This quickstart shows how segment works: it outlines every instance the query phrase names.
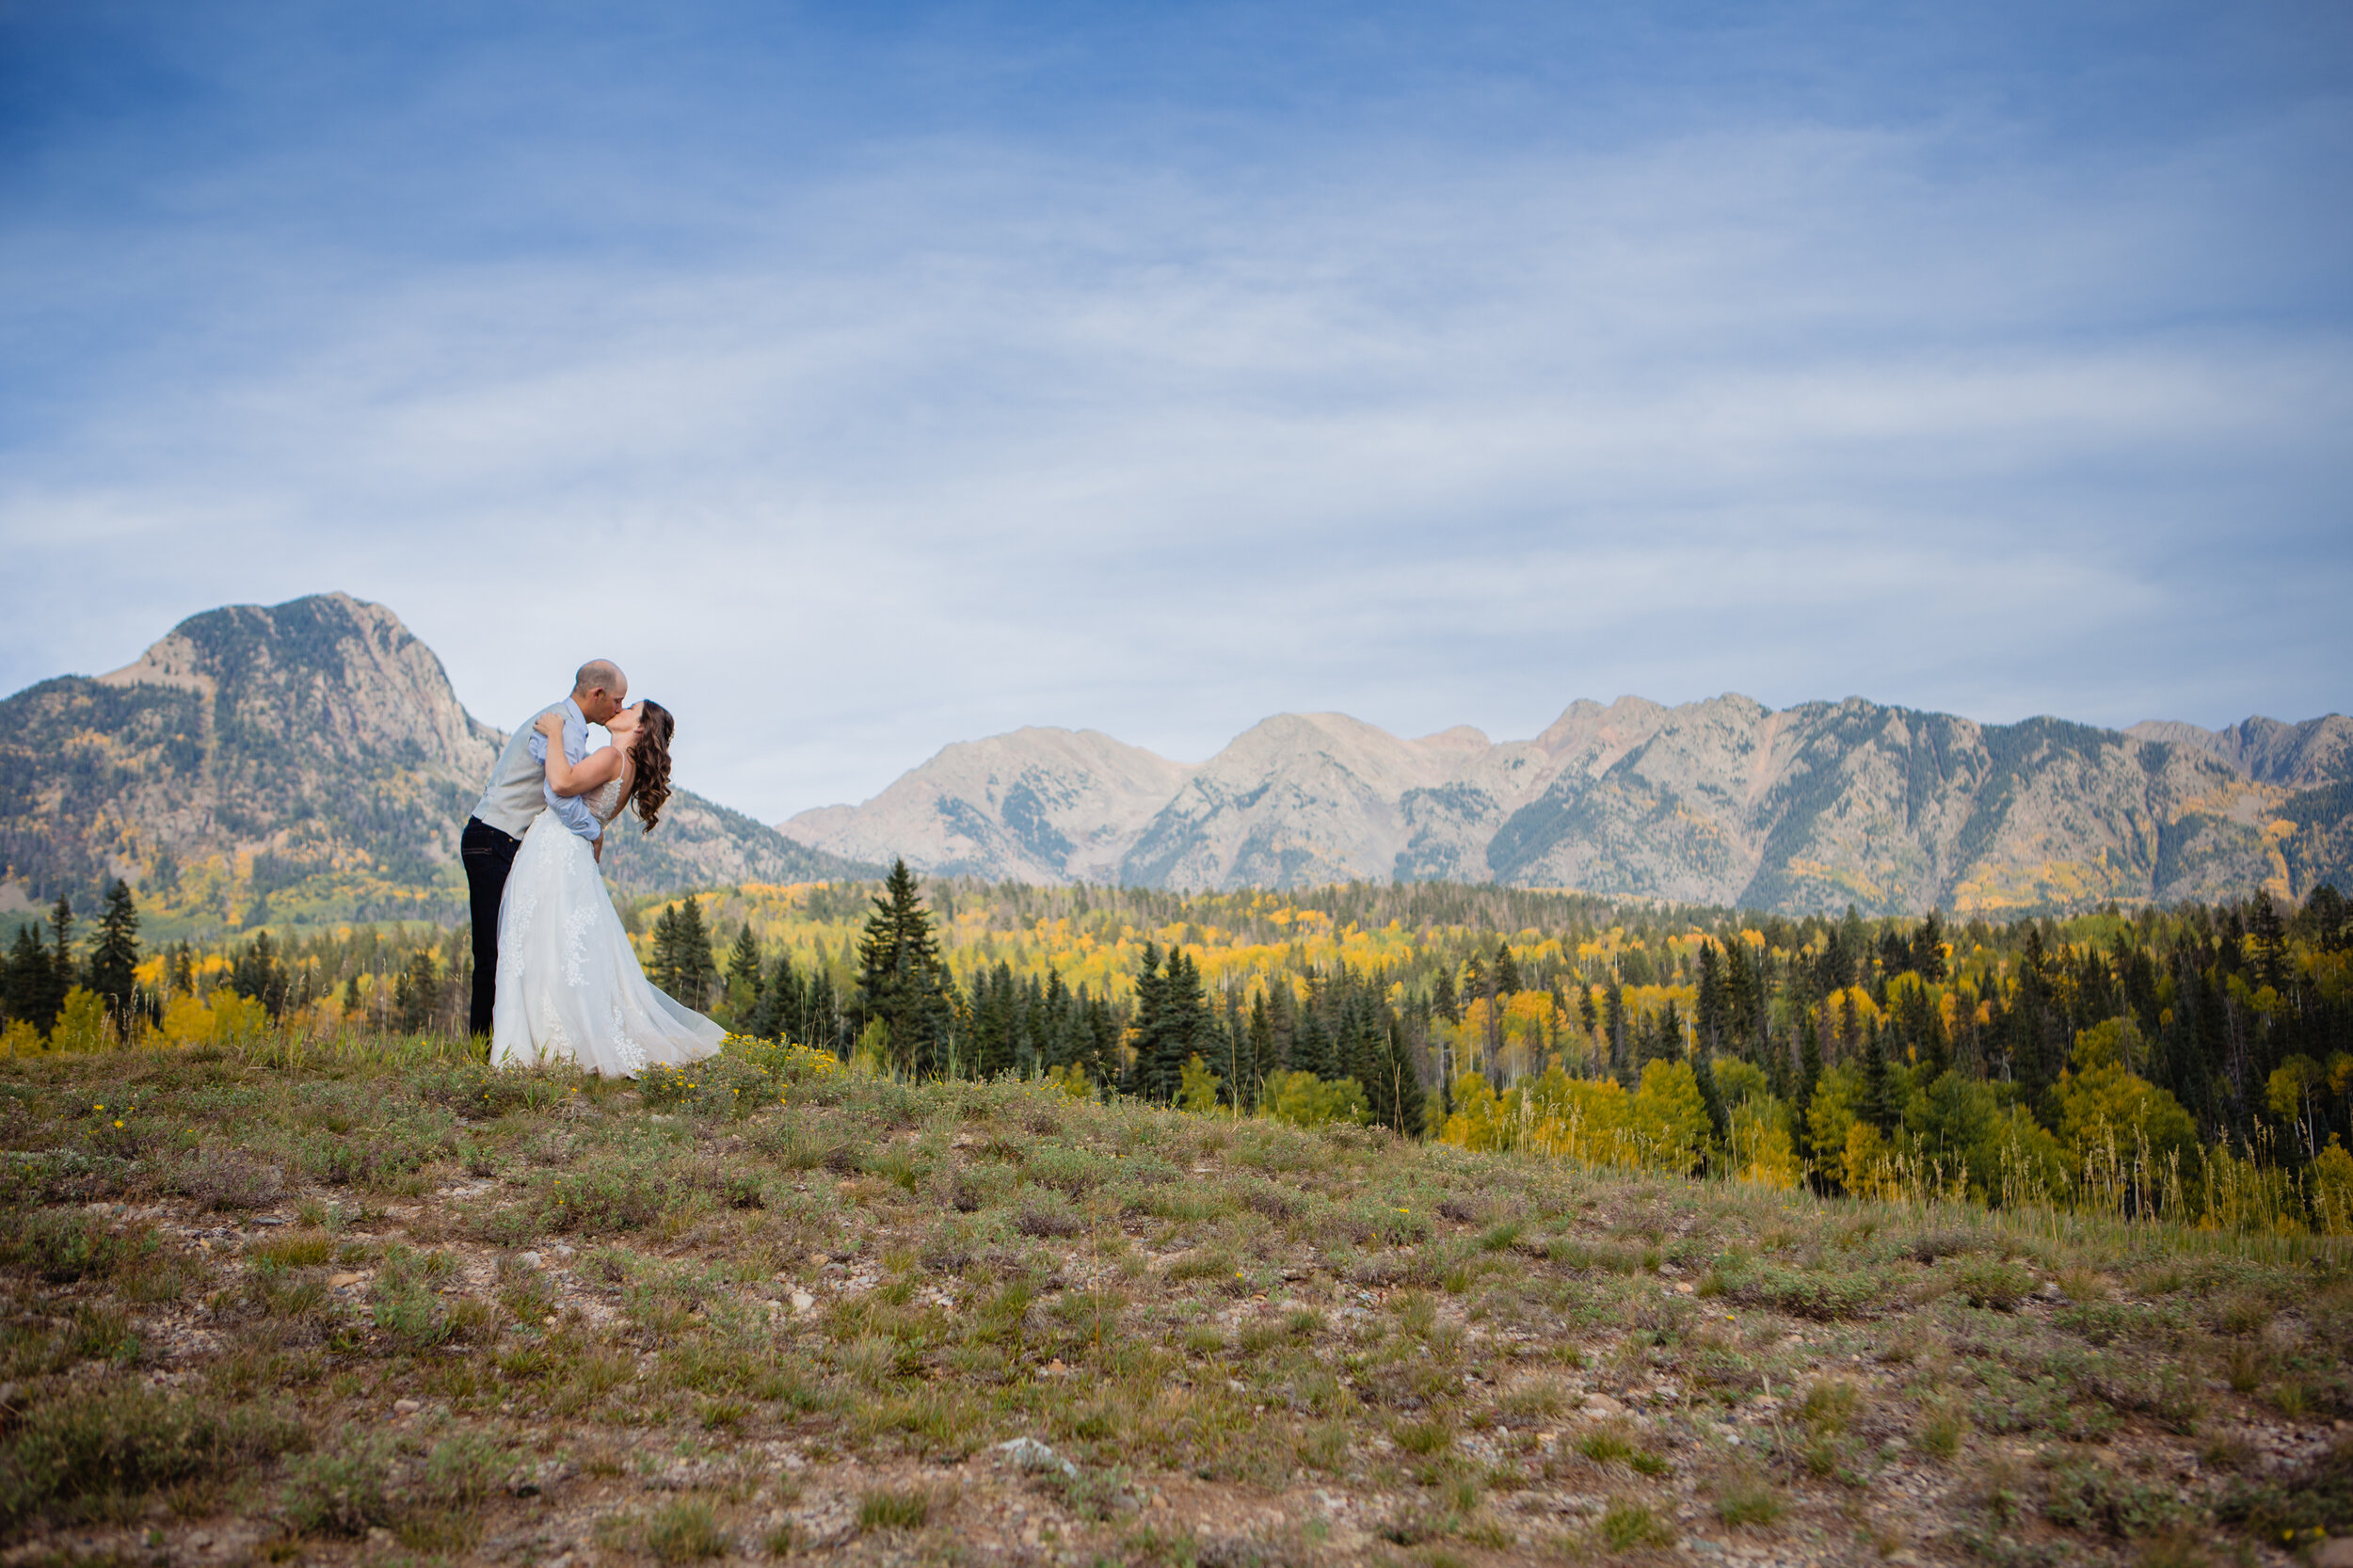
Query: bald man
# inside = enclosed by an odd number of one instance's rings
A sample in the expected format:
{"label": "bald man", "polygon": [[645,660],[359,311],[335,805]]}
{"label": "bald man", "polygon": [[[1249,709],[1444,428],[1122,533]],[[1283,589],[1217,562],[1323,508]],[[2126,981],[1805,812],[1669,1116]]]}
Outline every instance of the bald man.
{"label": "bald man", "polygon": [[540,811],[552,809],[570,830],[588,840],[600,862],[601,831],[583,797],[557,797],[545,777],[547,738],[535,729],[538,719],[549,712],[562,714],[565,760],[577,766],[585,756],[588,725],[603,725],[626,704],[627,679],[613,662],[597,658],[579,667],[570,697],[535,712],[514,730],[461,837],[461,856],[469,884],[473,941],[473,968],[469,1031],[477,1037],[490,1034],[495,1000],[499,921],[504,890],[522,837]]}

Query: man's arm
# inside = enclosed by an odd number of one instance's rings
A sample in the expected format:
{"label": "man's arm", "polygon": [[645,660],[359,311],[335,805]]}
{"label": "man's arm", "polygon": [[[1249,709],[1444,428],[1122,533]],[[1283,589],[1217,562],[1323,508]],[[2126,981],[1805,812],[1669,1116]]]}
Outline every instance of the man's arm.
{"label": "man's arm", "polygon": [[[583,797],[560,797],[543,776],[543,795],[547,806],[570,831],[598,845],[602,832]],[[559,710],[565,714],[565,759],[575,765],[584,755],[586,733],[584,721],[575,718],[568,703]],[[535,730],[529,743],[533,758],[542,765],[543,775],[548,753],[546,737]]]}

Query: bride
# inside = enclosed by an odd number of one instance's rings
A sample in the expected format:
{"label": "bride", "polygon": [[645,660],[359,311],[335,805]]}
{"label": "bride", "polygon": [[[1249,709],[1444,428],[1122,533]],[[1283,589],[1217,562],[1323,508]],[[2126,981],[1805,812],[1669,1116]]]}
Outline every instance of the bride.
{"label": "bride", "polygon": [[[613,907],[598,868],[601,849],[569,829],[554,811],[541,811],[532,822],[516,855],[501,904],[491,1064],[569,1062],[605,1076],[632,1077],[655,1064],[682,1064],[716,1052],[723,1031],[649,984]],[[536,727],[549,737],[545,768],[548,786],[559,797],[583,797],[599,824],[608,824],[632,801],[648,833],[669,797],[671,713],[648,700],[616,711],[605,725],[615,743],[569,765],[565,759],[560,711],[544,713]]]}

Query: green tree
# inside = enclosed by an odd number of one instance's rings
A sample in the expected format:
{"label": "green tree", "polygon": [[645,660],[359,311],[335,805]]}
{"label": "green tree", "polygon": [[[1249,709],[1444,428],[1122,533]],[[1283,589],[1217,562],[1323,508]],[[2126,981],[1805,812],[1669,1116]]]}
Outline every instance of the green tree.
{"label": "green tree", "polygon": [[1196,964],[1180,949],[1170,950],[1164,969],[1155,976],[1149,966],[1158,953],[1147,945],[1144,967],[1139,973],[1132,1084],[1134,1092],[1156,1102],[1168,1102],[1181,1091],[1184,1064],[1189,1057],[1213,1050],[1214,1017],[1209,1012]]}
{"label": "green tree", "polygon": [[52,985],[58,1005],[62,1006],[65,997],[82,979],[72,950],[72,933],[75,922],[75,916],[68,898],[61,893],[51,913],[52,936],[51,952],[54,972]]}
{"label": "green tree", "polygon": [[1371,1120],[1408,1137],[1419,1138],[1424,1133],[1426,1097],[1416,1063],[1405,1041],[1401,1020],[1390,1014],[1370,1069],[1362,1079]]}
{"label": "green tree", "polygon": [[678,975],[683,993],[679,999],[699,1011],[707,1006],[718,973],[710,938],[698,899],[688,898],[680,904],[676,934]]}
{"label": "green tree", "polygon": [[1245,1105],[1255,1104],[1265,1075],[1276,1069],[1274,1034],[1264,990],[1253,991],[1246,1031],[1247,1076],[1240,1086],[1240,1102]]}
{"label": "green tree", "polygon": [[100,923],[100,936],[89,963],[90,989],[104,1000],[111,1018],[120,1026],[127,1024],[136,1003],[138,917],[134,897],[126,882],[118,878],[109,888]]}
{"label": "green tree", "polygon": [[24,1021],[45,1033],[54,1024],[62,998],[55,989],[55,968],[36,924],[21,922],[7,964],[4,984],[0,984],[0,1002],[9,1018]]}
{"label": "green tree", "polygon": [[943,1066],[954,1016],[949,979],[932,926],[932,918],[903,858],[895,861],[882,894],[875,897],[859,943],[858,1008],[862,1028],[880,1022],[886,1030],[888,1058],[894,1069],[918,1079],[936,1075]]}
{"label": "green tree", "polygon": [[731,949],[727,968],[727,990],[731,1020],[741,1029],[759,1015],[763,991],[763,976],[759,946],[746,920]]}
{"label": "green tree", "polygon": [[431,1030],[441,998],[440,975],[431,950],[419,950],[395,977],[393,1009],[398,1031],[408,1033],[421,1033]]}
{"label": "green tree", "polygon": [[279,950],[265,929],[238,955],[232,965],[230,985],[238,995],[259,1002],[273,1019],[281,1016],[287,1002],[289,991],[288,977],[280,962]]}
{"label": "green tree", "polygon": [[658,914],[654,930],[652,980],[657,986],[675,999],[682,1000],[682,984],[679,964],[679,906],[673,904]]}
{"label": "green tree", "polygon": [[1342,1077],[1336,1042],[1314,1006],[1310,1004],[1302,1009],[1302,1016],[1294,1036],[1291,1059],[1292,1069],[1311,1073],[1320,1080],[1332,1081]]}
{"label": "green tree", "polygon": [[1816,1016],[1809,1010],[1803,1019],[1798,1089],[1794,1107],[1804,1134],[1800,1152],[1817,1158],[1830,1151],[1814,1142],[1816,1125],[1813,1109],[1824,1070]]}
{"label": "green tree", "polygon": [[1692,1049],[1689,1057],[1695,1082],[1714,1137],[1716,1147],[1728,1147],[1731,1140],[1731,1127],[1729,1112],[1715,1075],[1710,1052],[1704,1048]]}
{"label": "green tree", "polygon": [[698,899],[689,898],[667,907],[657,919],[654,936],[654,984],[676,1000],[698,1012],[706,1007],[718,974]]}
{"label": "green tree", "polygon": [[1944,951],[1945,936],[1939,912],[1932,907],[1913,933],[1910,946],[1910,962],[1912,969],[1930,984],[1943,984],[1947,976],[1945,956]]}
{"label": "green tree", "polygon": [[1889,1065],[1879,1028],[1875,1021],[1865,1027],[1862,1062],[1864,1098],[1860,1110],[1864,1119],[1884,1131],[1893,1129],[1897,1120],[1897,1110],[1891,1094]]}

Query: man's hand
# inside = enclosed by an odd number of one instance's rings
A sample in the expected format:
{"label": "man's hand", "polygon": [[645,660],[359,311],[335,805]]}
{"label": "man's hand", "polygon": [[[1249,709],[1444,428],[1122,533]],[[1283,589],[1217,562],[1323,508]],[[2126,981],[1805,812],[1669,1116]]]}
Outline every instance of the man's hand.
{"label": "man's hand", "polygon": [[600,836],[591,841],[593,857],[597,863],[600,865],[602,849],[604,844],[604,840]]}

